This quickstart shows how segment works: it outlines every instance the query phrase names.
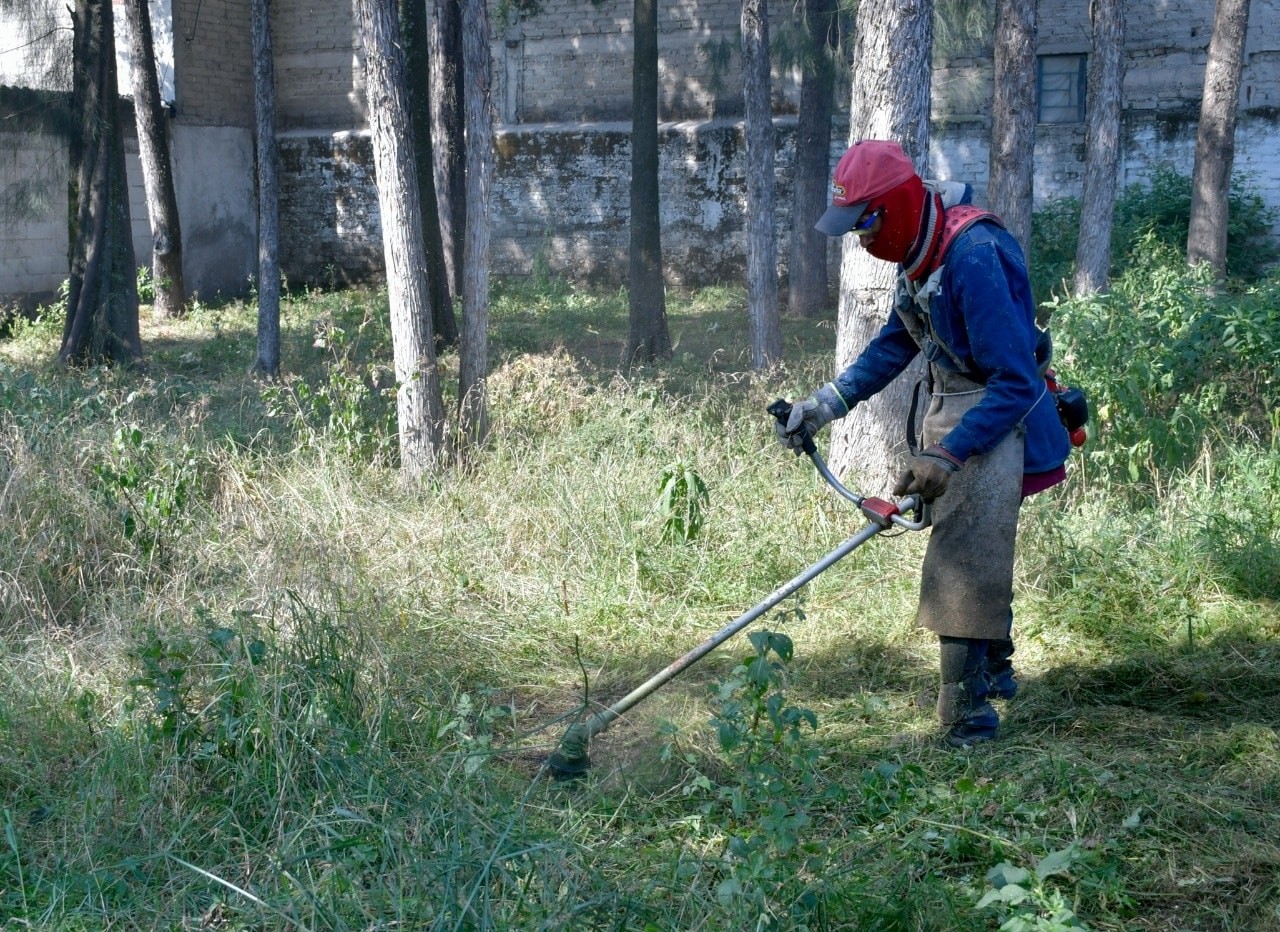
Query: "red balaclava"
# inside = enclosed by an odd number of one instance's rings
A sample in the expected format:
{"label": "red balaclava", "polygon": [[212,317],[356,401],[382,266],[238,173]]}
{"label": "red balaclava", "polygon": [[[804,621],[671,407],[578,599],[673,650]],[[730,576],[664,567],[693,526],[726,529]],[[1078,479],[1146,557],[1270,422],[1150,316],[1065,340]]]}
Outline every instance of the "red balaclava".
{"label": "red balaclava", "polygon": [[899,143],[886,140],[862,140],[851,146],[840,160],[833,174],[831,204],[815,227],[830,236],[841,236],[850,232],[861,218],[877,210],[881,211],[880,229],[866,249],[873,257],[903,265],[907,275],[912,278],[924,273],[939,241],[941,202],[937,195],[927,196],[923,182]]}
{"label": "red balaclava", "polygon": [[871,255],[882,260],[905,264],[919,236],[925,200],[923,182],[918,175],[913,174],[910,178],[878,196],[873,197],[868,201],[867,212],[881,211],[881,228],[866,248]]}

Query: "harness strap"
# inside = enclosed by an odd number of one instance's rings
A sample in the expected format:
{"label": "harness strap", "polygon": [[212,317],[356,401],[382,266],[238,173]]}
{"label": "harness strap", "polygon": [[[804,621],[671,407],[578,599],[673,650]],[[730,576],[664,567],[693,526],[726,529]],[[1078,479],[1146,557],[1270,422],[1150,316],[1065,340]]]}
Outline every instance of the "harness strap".
{"label": "harness strap", "polygon": [[1004,229],[1003,221],[995,214],[969,204],[960,204],[948,208],[944,211],[941,243],[930,264],[928,275],[932,273],[942,266],[948,249],[955,238],[975,223],[984,220],[993,222]]}
{"label": "harness strap", "polygon": [[938,245],[931,251],[922,267],[900,276],[900,298],[895,304],[895,309],[914,340],[925,351],[932,345],[946,355],[959,372],[967,374],[965,365],[958,355],[933,329],[929,314],[930,301],[940,288],[946,256],[954,240],[977,222],[990,221],[1004,228],[1003,222],[996,214],[967,204],[957,204],[944,208]]}

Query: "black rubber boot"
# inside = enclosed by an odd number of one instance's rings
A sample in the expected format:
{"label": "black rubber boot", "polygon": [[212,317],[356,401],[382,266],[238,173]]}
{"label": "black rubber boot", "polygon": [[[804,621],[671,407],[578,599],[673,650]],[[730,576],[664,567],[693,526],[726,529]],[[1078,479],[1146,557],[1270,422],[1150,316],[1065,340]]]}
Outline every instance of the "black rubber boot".
{"label": "black rubber boot", "polygon": [[995,739],[998,732],[999,716],[987,699],[989,687],[985,670],[987,641],[978,639],[940,637],[941,682],[937,704],[937,713],[944,730],[943,741],[951,747],[963,748]]}
{"label": "black rubber boot", "polygon": [[1016,697],[1019,686],[1011,659],[1015,649],[1011,638],[990,640],[988,644],[986,670],[990,697],[1006,700]]}
{"label": "black rubber boot", "polygon": [[943,685],[940,691],[938,703],[938,714],[944,728],[943,741],[951,747],[963,748],[995,739],[998,735],[999,717],[993,706],[984,699],[975,700],[974,685],[981,681],[976,678],[965,682]]}

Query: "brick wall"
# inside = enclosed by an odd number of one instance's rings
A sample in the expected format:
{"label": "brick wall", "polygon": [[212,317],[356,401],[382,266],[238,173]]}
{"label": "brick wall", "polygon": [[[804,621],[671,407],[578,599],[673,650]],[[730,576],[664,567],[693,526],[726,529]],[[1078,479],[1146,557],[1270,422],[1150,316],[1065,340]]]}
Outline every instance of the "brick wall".
{"label": "brick wall", "polygon": [[[1124,110],[1198,116],[1214,9],[1211,0],[1171,0],[1156,4],[1133,0],[1126,6],[1126,71],[1124,85]],[[1280,0],[1252,0],[1240,104],[1244,111],[1265,111],[1280,108]],[[961,122],[989,118],[991,87],[991,50],[988,45],[938,63],[934,75],[933,118]],[[1087,5],[1074,0],[1040,0],[1037,54],[1088,54],[1091,44]]]}
{"label": "brick wall", "polygon": [[254,120],[254,94],[249,7],[249,0],[173,0],[173,44],[177,119],[189,125],[226,125],[252,127]]}
{"label": "brick wall", "polygon": [[272,4],[271,20],[277,90],[277,116],[280,128],[321,127],[340,129],[363,126],[367,118],[360,45],[352,2],[297,2]]}
{"label": "brick wall", "polygon": [[[505,122],[604,121],[629,118],[631,107],[631,80],[633,44],[631,0],[609,0],[585,4],[579,0],[548,0],[534,17],[504,24],[495,18],[493,29],[502,41],[495,46],[496,95]],[[696,3],[678,0],[659,4],[660,117],[665,120],[702,119],[742,113],[740,53],[736,43],[742,6],[735,0],[712,0]],[[790,75],[775,70],[775,102],[780,112],[793,108],[798,92]],[[771,8],[771,30],[775,34],[790,15],[791,5],[776,3]]]}
{"label": "brick wall", "polygon": [[[514,16],[513,8],[499,0],[490,0],[491,54],[494,65],[493,100],[500,119],[506,123],[611,121],[630,118],[633,44],[631,0],[545,0],[536,16],[504,19],[504,7]],[[272,30],[276,61],[278,117],[282,128],[343,129],[366,125],[361,42],[351,0],[314,0],[272,5]],[[739,0],[670,0],[659,4],[660,117],[666,120],[701,119],[742,113],[740,55],[736,42],[741,7]],[[775,103],[779,112],[793,111],[799,88],[791,75],[774,69]],[[791,6],[775,2],[770,15],[775,33],[790,15]],[[181,5],[195,0],[174,0]]]}

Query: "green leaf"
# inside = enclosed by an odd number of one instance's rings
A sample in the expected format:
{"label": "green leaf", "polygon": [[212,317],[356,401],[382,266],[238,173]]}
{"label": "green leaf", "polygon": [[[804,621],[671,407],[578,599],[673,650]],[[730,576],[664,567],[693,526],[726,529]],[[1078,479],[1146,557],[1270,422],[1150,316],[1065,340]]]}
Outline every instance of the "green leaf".
{"label": "green leaf", "polygon": [[1022,885],[1009,883],[997,889],[989,890],[981,899],[978,904],[979,909],[988,907],[995,903],[998,903],[1015,906],[1026,900],[1030,892]]}
{"label": "green leaf", "polygon": [[19,847],[10,809],[6,808],[3,811],[5,827],[5,837],[11,851],[12,851],[16,857],[19,853]]}
{"label": "green leaf", "polygon": [[742,891],[741,883],[736,878],[730,877],[722,881],[717,887],[716,894],[717,898],[722,905],[727,907],[733,905],[737,897]]}
{"label": "green leaf", "polygon": [[999,900],[1009,905],[1014,906],[1021,904],[1029,897],[1030,893],[1028,889],[1018,884],[1010,883],[1000,888],[997,892],[997,896]]}
{"label": "green leaf", "polygon": [[999,889],[1007,885],[1015,885],[1024,883],[1030,879],[1030,873],[1025,869],[1007,862],[1003,862],[990,869],[985,876],[986,881],[994,887]]}
{"label": "green leaf", "polygon": [[1077,847],[1073,844],[1066,848],[1052,852],[1044,857],[1036,867],[1036,876],[1041,880],[1054,875],[1067,873],[1073,864],[1078,860],[1079,854]]}

